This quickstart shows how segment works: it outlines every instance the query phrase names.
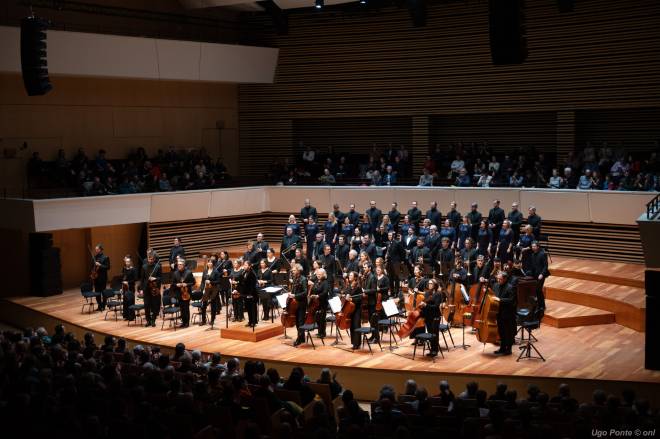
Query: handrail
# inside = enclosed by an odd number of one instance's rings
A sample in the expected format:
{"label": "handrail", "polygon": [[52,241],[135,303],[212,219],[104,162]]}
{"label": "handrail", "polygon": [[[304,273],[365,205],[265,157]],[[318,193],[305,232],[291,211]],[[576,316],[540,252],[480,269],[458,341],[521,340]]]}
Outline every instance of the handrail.
{"label": "handrail", "polygon": [[660,212],[660,194],[659,194],[646,204],[647,215],[647,219],[654,219],[659,212]]}

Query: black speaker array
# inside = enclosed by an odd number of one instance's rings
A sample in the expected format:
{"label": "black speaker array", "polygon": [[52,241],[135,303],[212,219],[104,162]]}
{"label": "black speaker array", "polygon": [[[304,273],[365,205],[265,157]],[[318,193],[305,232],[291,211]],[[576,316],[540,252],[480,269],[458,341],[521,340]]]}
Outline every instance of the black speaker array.
{"label": "black speaker array", "polygon": [[489,0],[489,28],[492,62],[497,65],[520,64],[524,62],[527,57],[527,42],[525,24],[524,0]]}
{"label": "black speaker array", "polygon": [[47,61],[47,51],[46,32],[48,25],[47,21],[34,17],[28,17],[21,20],[21,59],[22,75],[26,91],[29,96],[33,96],[44,95],[52,89],[48,74]]}
{"label": "black speaker array", "polygon": [[62,293],[61,263],[60,252],[60,248],[53,248],[52,234],[46,233],[31,233],[29,237],[29,254],[30,276],[30,291],[32,295],[41,296],[49,296]]}
{"label": "black speaker array", "polygon": [[657,348],[660,346],[660,271],[649,270],[647,269],[645,273],[646,305],[645,359],[645,368],[653,370],[660,370],[660,349]]}

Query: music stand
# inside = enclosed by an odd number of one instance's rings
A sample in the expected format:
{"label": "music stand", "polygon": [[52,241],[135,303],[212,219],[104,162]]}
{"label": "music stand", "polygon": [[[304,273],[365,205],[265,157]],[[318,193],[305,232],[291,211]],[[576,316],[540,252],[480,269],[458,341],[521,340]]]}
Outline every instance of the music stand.
{"label": "music stand", "polygon": [[[285,310],[288,297],[288,292],[283,288],[282,287],[283,294],[277,295],[275,297],[279,305],[283,310],[284,308]],[[286,329],[287,329],[285,325],[284,328],[284,334],[283,339],[291,339],[291,337],[287,335]]]}
{"label": "music stand", "polygon": [[[328,302],[332,313],[336,315],[336,314],[341,312],[342,307],[341,300],[338,296],[333,296]],[[335,320],[335,341],[330,346],[335,346],[339,344],[345,344],[339,341],[339,336],[340,336],[339,332],[340,330],[338,326]]]}
{"label": "music stand", "polygon": [[394,317],[400,314],[400,312],[393,298],[392,298],[382,302],[383,310],[385,313],[387,319],[389,319],[388,327],[389,333],[389,350],[391,351],[398,348],[398,346],[392,346],[392,338],[398,344],[396,341],[395,335],[393,331],[394,324],[393,317]]}
{"label": "music stand", "polygon": [[[266,287],[262,290],[268,294],[268,299],[271,305],[273,301],[272,298],[280,292],[284,290],[284,288],[283,287],[275,286],[268,286],[270,287]],[[271,313],[271,323],[274,323],[274,310],[271,310],[270,315]]]}

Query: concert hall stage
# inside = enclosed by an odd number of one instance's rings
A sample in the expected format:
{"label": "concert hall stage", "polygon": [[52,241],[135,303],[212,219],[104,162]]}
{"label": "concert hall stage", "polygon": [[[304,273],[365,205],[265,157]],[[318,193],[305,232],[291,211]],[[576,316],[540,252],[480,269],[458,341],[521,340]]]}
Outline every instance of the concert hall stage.
{"label": "concert hall stage", "polygon": [[[316,376],[320,368],[327,366],[338,372],[338,379],[362,399],[374,399],[381,384],[390,382],[400,388],[406,379],[412,377],[434,392],[439,380],[448,378],[455,388],[473,379],[491,391],[497,382],[504,381],[521,392],[529,382],[536,382],[547,392],[554,392],[559,382],[569,381],[577,395],[589,398],[596,379],[599,387],[614,392],[631,386],[650,399],[660,402],[660,372],[644,369],[644,333],[629,326],[628,321],[633,308],[643,317],[643,266],[556,258],[550,270],[556,275],[547,282],[548,314],[561,320],[563,311],[568,322],[579,323],[581,318],[586,320],[585,326],[545,324],[533,334],[539,339],[536,345],[547,361],[533,360],[516,361],[518,349],[514,345],[514,356],[499,357],[492,355],[495,345],[480,345],[468,328],[465,332],[466,349],[462,349],[463,335],[461,327],[451,329],[456,348],[448,338],[450,349],[433,361],[419,354],[413,362],[411,342],[407,339],[390,352],[387,334],[382,341],[382,351],[375,344],[373,355],[367,350],[351,352],[348,336],[344,334],[344,343],[333,347],[334,334],[325,339],[325,345],[315,338],[316,350],[309,345],[292,348],[292,340],[277,336],[256,342],[220,338],[225,325],[225,314],[218,316],[215,329],[194,325],[185,329],[160,329],[160,319],[156,328],[136,326],[110,317],[106,321],[101,313],[81,314],[82,298],[78,290],[67,290],[61,295],[49,297],[19,297],[5,300],[0,309],[0,319],[17,327],[43,325],[50,330],[57,322],[64,322],[68,330],[78,333],[91,331],[99,335],[109,334],[127,339],[129,343],[157,345],[169,352],[180,341],[189,349],[198,349],[206,353],[220,352],[225,359],[234,356],[244,359],[261,359],[285,373],[294,365],[302,365],[311,376]],[[598,320],[589,323],[589,314],[612,313],[611,319],[618,323],[598,324]],[[569,279],[574,279],[576,287],[569,285]],[[233,329],[241,330],[238,324],[231,324]],[[294,335],[295,330],[289,329],[289,335]],[[620,312],[623,322],[619,324]]]}

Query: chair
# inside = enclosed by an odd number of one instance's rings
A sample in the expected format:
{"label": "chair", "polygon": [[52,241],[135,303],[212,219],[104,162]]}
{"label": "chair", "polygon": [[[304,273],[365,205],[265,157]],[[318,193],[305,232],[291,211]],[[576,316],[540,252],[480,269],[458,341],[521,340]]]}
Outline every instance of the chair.
{"label": "chair", "polygon": [[[537,301],[538,299],[534,296],[529,296],[527,306],[518,310],[516,314],[516,321],[518,328],[516,335],[517,337],[520,333],[520,344],[522,345],[525,340],[525,331],[523,327],[524,323],[533,318],[533,315],[538,312],[537,305]],[[528,331],[528,336],[532,338],[534,341],[538,341],[535,336],[531,335],[531,331]]]}
{"label": "chair", "polygon": [[[137,324],[138,318],[141,326],[143,323],[143,316],[147,316],[140,311],[144,311],[145,307],[144,303],[136,304],[138,303],[131,305],[128,308],[132,310],[134,313],[135,317],[134,321],[137,326]],[[128,326],[132,325],[131,324],[131,320],[128,321]]]}
{"label": "chair", "polygon": [[[424,355],[427,348],[431,353],[432,349],[432,342],[435,337],[439,337],[439,334],[434,334],[427,332],[422,332],[415,335],[415,341],[413,351],[413,355],[412,359],[414,360],[416,355],[416,351],[419,344],[421,344],[423,349],[422,355]],[[434,322],[438,322],[438,327],[440,327],[439,318],[435,317]],[[445,357],[441,349],[437,349],[443,358]],[[435,357],[432,357],[433,362],[435,361]],[[446,345],[446,339],[445,342]]]}
{"label": "chair", "polygon": [[203,305],[201,300],[203,296],[203,292],[199,290],[194,290],[191,294],[191,299],[190,306],[197,311],[192,314],[192,322],[194,325],[196,317],[200,319],[200,322],[203,321],[202,316],[202,305]]}
{"label": "chair", "polygon": [[[523,359],[541,359],[544,363],[546,360],[535,346],[532,340],[538,341],[532,334],[533,330],[540,328],[539,311],[537,307],[533,313],[531,318],[523,322],[521,328],[523,332],[523,337],[521,338],[520,353],[519,357],[517,358],[517,362]],[[528,335],[526,341],[524,338],[524,332],[526,331]],[[532,351],[534,351],[536,355],[532,355]]]}
{"label": "chair", "polygon": [[[105,289],[102,295],[109,298],[106,303],[106,312],[104,318],[106,320],[109,313],[114,313],[115,321],[118,321],[118,314],[123,312],[123,303],[121,291],[117,291],[110,289]],[[119,296],[119,298],[116,297]]]}
{"label": "chair", "polygon": [[[365,343],[366,343],[371,354],[373,353],[371,346],[371,341],[370,343],[368,335],[374,335],[376,331],[376,328],[368,327],[361,327],[356,329],[356,333],[360,334],[362,342],[361,345],[363,349]],[[379,346],[381,351],[383,350],[379,339],[376,341]]]}
{"label": "chair", "polygon": [[101,293],[93,291],[93,287],[91,283],[87,282],[81,284],[80,290],[83,298],[81,314],[85,312],[85,308],[88,308],[88,313],[92,313],[97,305],[96,299],[101,297]]}
{"label": "chair", "polygon": [[[316,323],[312,323],[310,324],[305,324],[301,326],[300,325],[300,330],[303,330],[305,334],[305,343],[309,342],[312,346],[315,351],[315,345],[311,332],[317,329],[318,327]],[[324,340],[325,339],[321,338],[320,339],[323,345],[325,345]]]}
{"label": "chair", "polygon": [[398,342],[396,338],[394,330],[398,328],[398,323],[394,317],[383,319],[377,321],[378,328],[381,333],[381,339],[387,331],[389,334],[389,345],[391,351],[392,349],[392,340],[398,346]]}
{"label": "chair", "polygon": [[449,319],[447,323],[440,322],[438,326],[439,331],[439,335],[442,335],[445,346],[447,351],[449,351],[447,340],[445,336],[445,332],[447,334],[452,342],[452,346],[455,348],[456,347],[451,332],[451,322],[453,319],[453,310],[449,315]]}
{"label": "chair", "polygon": [[161,311],[162,315],[162,321],[161,330],[165,329],[164,328],[165,321],[168,321],[169,328],[173,326],[176,332],[176,323],[180,318],[180,307],[176,304],[178,303],[176,299],[164,294],[162,299],[163,307]]}

